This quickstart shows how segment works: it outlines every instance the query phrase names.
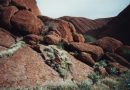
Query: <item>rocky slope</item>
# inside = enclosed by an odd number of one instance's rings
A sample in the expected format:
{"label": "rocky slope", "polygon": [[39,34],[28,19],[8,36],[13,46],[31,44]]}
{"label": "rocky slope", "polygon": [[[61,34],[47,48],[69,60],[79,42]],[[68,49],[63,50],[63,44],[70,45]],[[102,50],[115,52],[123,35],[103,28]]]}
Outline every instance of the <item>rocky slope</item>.
{"label": "rocky slope", "polygon": [[89,31],[97,29],[102,27],[108,23],[111,19],[112,18],[105,18],[93,20],[81,17],[75,17],[66,16],[59,18],[62,19],[71,23],[74,25],[77,31],[83,34]]}
{"label": "rocky slope", "polygon": [[[34,87],[47,85],[51,83],[56,84],[70,82],[77,86],[81,82],[85,80],[93,79],[89,77],[91,73],[98,72],[104,76],[113,74],[113,68],[116,69],[115,75],[119,75],[126,71],[130,68],[130,63],[129,59],[130,53],[130,46],[123,45],[130,42],[124,38],[119,38],[119,40],[112,37],[108,37],[105,33],[109,27],[117,27],[118,23],[116,23],[117,18],[123,20],[125,20],[121,18],[129,18],[124,16],[126,14],[121,14],[116,17],[105,19],[90,20],[90,19],[74,17],[63,17],[56,19],[48,18],[50,17],[40,15],[39,10],[37,7],[35,0],[1,0],[0,3],[0,62],[0,88],[16,88]],[[86,34],[95,36],[98,40],[93,41],[90,36],[86,38]],[[123,13],[130,13],[126,10],[128,10],[129,6]],[[113,26],[109,22],[114,22]],[[122,22],[123,25],[128,25]],[[109,34],[114,35],[113,32]],[[123,32],[122,35],[126,35]],[[110,31],[114,29],[110,29]],[[99,39],[99,37],[103,37]],[[129,20],[125,21],[128,22]],[[86,41],[89,40],[89,42]],[[127,33],[126,36],[127,38]]]}
{"label": "rocky slope", "polygon": [[80,17],[71,17],[67,16],[59,18],[62,19],[72,23],[75,27],[77,31],[84,34],[85,33],[93,36],[97,38],[106,37],[104,36],[109,36],[117,39],[120,40],[126,44],[129,44],[130,46],[130,43],[128,39],[129,37],[130,39],[129,32],[130,14],[130,4],[127,8],[120,13],[119,14],[118,16],[110,18],[98,19],[93,20]]}

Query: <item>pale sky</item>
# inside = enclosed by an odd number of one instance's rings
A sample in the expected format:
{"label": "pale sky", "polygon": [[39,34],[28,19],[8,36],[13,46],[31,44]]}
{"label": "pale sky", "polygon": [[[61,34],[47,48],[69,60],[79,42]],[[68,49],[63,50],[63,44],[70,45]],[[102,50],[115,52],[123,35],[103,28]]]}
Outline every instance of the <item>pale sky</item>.
{"label": "pale sky", "polygon": [[118,15],[120,12],[130,4],[130,0],[37,0],[37,3],[39,7],[42,14],[42,15],[47,16],[54,18],[56,18],[64,16],[69,16],[84,17],[92,19],[100,18],[111,17]]}

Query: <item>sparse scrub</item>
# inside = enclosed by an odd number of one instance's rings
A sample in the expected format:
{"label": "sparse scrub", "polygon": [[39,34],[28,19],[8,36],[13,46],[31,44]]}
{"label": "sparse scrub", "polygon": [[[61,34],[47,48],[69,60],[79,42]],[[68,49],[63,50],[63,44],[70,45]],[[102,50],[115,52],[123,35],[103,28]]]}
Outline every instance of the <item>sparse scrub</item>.
{"label": "sparse scrub", "polygon": [[102,67],[107,67],[108,65],[106,61],[107,60],[100,60],[98,63],[97,61],[93,67],[95,68]]}
{"label": "sparse scrub", "polygon": [[95,72],[91,73],[88,77],[89,78],[93,81],[94,85],[96,83],[101,79],[102,79],[102,76],[98,73],[100,72]]}
{"label": "sparse scrub", "polygon": [[19,49],[23,47],[25,44],[23,41],[19,41],[15,44],[14,44],[7,49],[6,50],[0,51],[0,58],[11,56]]}
{"label": "sparse scrub", "polygon": [[52,45],[48,45],[50,46],[46,46],[44,49],[43,51],[42,49],[42,53],[45,58],[45,62],[51,67],[58,72],[61,77],[65,79],[66,77],[67,79],[67,75],[70,70],[70,68],[71,64],[70,59],[67,52],[61,49],[58,49],[56,46]]}

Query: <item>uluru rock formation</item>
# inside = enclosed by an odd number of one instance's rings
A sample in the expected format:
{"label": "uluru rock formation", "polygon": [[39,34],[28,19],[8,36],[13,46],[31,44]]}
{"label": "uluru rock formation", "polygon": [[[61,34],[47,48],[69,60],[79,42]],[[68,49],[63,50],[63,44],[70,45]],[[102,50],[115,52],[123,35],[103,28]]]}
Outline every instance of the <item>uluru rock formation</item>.
{"label": "uluru rock formation", "polygon": [[[116,17],[109,18],[105,18],[93,20],[85,18],[79,17],[73,17],[67,16],[54,19],[46,16],[42,16],[38,8],[35,0],[1,0],[0,3],[0,64],[0,88],[10,88],[17,89],[21,88],[23,89],[27,87],[34,88],[38,86],[42,86],[55,85],[53,86],[60,85],[73,84],[77,88],[81,88],[81,82],[85,80],[91,80],[92,84],[89,81],[89,84],[94,85],[97,74],[90,75],[92,73],[99,72],[97,73],[104,76],[111,75],[119,75],[129,70],[130,66],[130,42],[128,39],[130,38],[128,29],[130,29],[129,25],[130,15],[129,10],[130,12],[130,5]],[[49,89],[42,89],[45,90],[51,90]],[[54,90],[60,90],[59,88]],[[75,90],[74,88],[70,90]],[[79,89],[77,90],[83,90]]]}

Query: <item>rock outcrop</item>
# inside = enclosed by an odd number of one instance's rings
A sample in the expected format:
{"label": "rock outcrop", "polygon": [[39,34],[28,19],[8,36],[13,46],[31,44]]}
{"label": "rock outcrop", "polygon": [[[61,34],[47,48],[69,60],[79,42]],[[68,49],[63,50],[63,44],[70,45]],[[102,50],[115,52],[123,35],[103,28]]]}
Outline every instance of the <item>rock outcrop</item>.
{"label": "rock outcrop", "polygon": [[[128,29],[130,29],[129,25],[130,15],[129,11],[130,9],[130,5],[122,12],[116,17],[92,20],[90,19],[79,17],[73,17],[67,16],[55,19],[45,16],[41,16],[35,0],[0,0],[0,60],[0,88],[14,88],[18,89],[19,87],[23,89],[28,86],[31,87],[44,86],[48,84],[66,83],[67,80],[79,87],[78,83],[88,79],[91,74],[95,72],[100,74],[104,77],[110,74],[119,75],[129,70],[130,66],[130,48],[129,33]],[[99,78],[99,75],[93,74],[96,76],[91,76],[90,80]]]}
{"label": "rock outcrop", "polygon": [[73,42],[69,44],[68,47],[69,49],[70,47],[72,51],[76,51],[83,52],[90,53],[94,59],[95,60],[99,60],[102,56],[104,53],[103,49],[95,45],[92,45],[84,43],[79,43]]}
{"label": "rock outcrop", "polygon": [[99,46],[104,49],[105,52],[113,52],[118,48],[124,45],[123,44],[121,41],[120,41],[110,37],[104,37],[100,39],[95,42],[93,42],[93,44]]}
{"label": "rock outcrop", "polygon": [[66,41],[67,42],[73,42],[71,41],[78,42],[83,42],[85,41],[83,35],[77,32],[76,31],[74,26],[70,23],[66,21],[58,19],[52,19],[47,17],[41,16],[40,18],[43,22],[45,24],[45,28],[42,29],[43,36],[44,34],[45,36],[45,42],[49,44],[56,44],[60,42],[62,40]]}
{"label": "rock outcrop", "polygon": [[61,80],[56,72],[46,65],[43,61],[42,57],[37,53],[30,48],[29,47],[26,47],[19,49],[13,56],[9,57],[1,58],[0,61],[0,77],[1,81],[0,82],[0,87],[16,87],[21,86],[19,87],[24,87],[28,86],[33,87],[37,85],[41,85],[45,84],[42,82],[45,82],[49,80],[55,81],[57,80]]}
{"label": "rock outcrop", "polygon": [[4,29],[2,28],[0,28],[0,46],[7,47],[8,47],[15,43],[15,37],[10,33]]}
{"label": "rock outcrop", "polygon": [[41,14],[37,6],[37,2],[34,0],[12,0],[12,3],[10,3],[16,6],[20,9],[27,9],[33,13],[33,14],[37,16]]}
{"label": "rock outcrop", "polygon": [[105,25],[105,24],[111,20],[112,19],[107,18],[109,19],[101,19],[93,20],[85,18],[79,17],[72,17],[67,16],[59,18],[66,21],[67,21],[73,24],[78,32],[82,33],[83,34],[91,30],[94,30],[100,28]]}
{"label": "rock outcrop", "polygon": [[16,30],[20,30],[16,32],[18,32],[22,31],[23,32],[33,34],[38,34],[38,36],[41,32],[41,29],[43,25],[41,21],[34,15],[29,11],[25,10],[21,10],[19,11],[11,18],[11,22],[13,26],[13,28],[14,26]]}

